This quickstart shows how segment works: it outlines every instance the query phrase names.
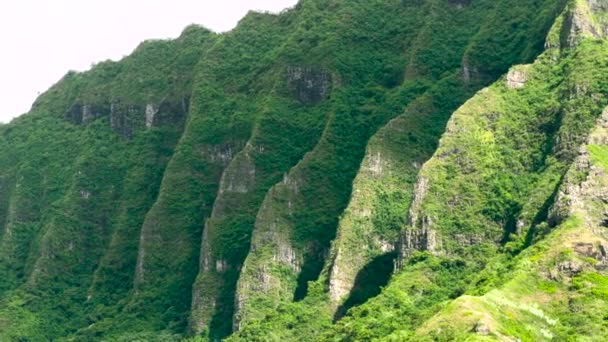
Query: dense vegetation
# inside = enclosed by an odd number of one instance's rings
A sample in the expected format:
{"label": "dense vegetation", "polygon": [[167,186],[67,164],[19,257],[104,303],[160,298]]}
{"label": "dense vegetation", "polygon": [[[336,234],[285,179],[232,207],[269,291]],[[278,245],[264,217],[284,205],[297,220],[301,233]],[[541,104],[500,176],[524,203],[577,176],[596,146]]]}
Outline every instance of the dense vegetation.
{"label": "dense vegetation", "polygon": [[606,194],[608,163],[608,81],[608,44],[604,39],[608,6],[604,0],[377,0],[304,0],[280,14],[249,13],[234,30],[220,35],[192,25],[173,41],[146,41],[122,61],[101,63],[84,73],[71,72],[38,99],[29,113],[0,128],[0,341],[175,341],[239,341],[500,340],[601,339],[608,335],[604,312],[608,309]]}

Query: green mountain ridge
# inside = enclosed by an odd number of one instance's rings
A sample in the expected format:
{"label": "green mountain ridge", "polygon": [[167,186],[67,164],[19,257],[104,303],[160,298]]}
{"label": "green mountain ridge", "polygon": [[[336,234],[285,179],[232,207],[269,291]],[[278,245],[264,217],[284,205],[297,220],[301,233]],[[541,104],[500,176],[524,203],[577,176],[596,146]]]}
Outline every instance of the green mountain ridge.
{"label": "green mountain ridge", "polygon": [[250,12],[234,30],[220,35],[192,25],[175,40],[143,42],[131,55],[118,62],[104,62],[83,73],[71,72],[34,102],[31,112],[0,128],[0,341],[481,341],[604,340],[607,336],[608,283],[607,186],[608,40],[608,2],[601,0],[525,0],[511,1],[467,0],[301,0],[295,7],[278,14]]}

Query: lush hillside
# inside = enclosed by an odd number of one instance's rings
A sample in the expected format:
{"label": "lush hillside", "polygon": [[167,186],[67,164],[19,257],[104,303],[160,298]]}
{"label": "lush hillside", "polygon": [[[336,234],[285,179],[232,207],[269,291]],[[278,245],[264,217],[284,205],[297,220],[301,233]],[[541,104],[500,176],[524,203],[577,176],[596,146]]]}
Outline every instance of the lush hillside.
{"label": "lush hillside", "polygon": [[143,42],[131,55],[118,62],[104,62],[83,73],[70,72],[36,101],[29,113],[0,128],[0,341],[167,341],[182,340],[280,341],[563,340],[601,340],[607,337],[607,222],[608,123],[608,3],[604,0],[348,0],[301,0],[295,7],[279,14],[249,13],[234,30],[220,35],[192,25],[176,40]]}

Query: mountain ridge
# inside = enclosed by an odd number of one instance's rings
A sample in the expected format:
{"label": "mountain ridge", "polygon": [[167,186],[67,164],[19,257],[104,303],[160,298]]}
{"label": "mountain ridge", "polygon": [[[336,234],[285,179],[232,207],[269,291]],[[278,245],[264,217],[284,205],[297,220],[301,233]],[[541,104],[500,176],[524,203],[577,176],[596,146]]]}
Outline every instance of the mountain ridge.
{"label": "mountain ridge", "polygon": [[[602,195],[588,189],[602,185],[604,160],[602,114],[606,105],[605,66],[606,2],[597,0],[545,1],[428,0],[344,1],[305,0],[278,15],[249,13],[234,30],[220,35],[192,25],[176,40],[146,42],[120,62],[102,62],[86,73],[70,73],[35,102],[30,113],[0,127],[0,212],[3,223],[0,238],[0,340],[92,340],[303,340],[548,340],[572,335],[591,338],[607,335],[598,315],[604,306],[604,238],[601,228]],[[569,319],[564,297],[588,307]],[[453,326],[447,323],[462,315],[467,318]],[[510,310],[510,316],[500,315],[495,308]],[[512,275],[528,287],[507,278]]]}

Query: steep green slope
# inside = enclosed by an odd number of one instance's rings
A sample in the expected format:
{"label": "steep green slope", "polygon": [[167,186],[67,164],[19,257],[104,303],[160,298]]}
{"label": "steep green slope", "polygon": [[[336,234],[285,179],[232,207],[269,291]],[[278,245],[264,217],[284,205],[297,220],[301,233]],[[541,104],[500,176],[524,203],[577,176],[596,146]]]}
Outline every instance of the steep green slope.
{"label": "steep green slope", "polygon": [[[260,68],[267,76],[258,76],[250,82],[266,81],[266,85],[260,85],[260,102],[256,110],[251,133],[243,148],[230,160],[222,174],[217,195],[209,218],[205,222],[201,250],[200,272],[193,289],[191,328],[194,333],[210,332],[212,336],[222,337],[230,334],[232,327],[231,321],[233,313],[235,289],[240,270],[249,249],[249,241],[255,217],[265,194],[305,153],[311,149],[319,138],[328,118],[327,113],[329,104],[325,102],[332,88],[332,75],[321,66],[302,66],[299,60],[289,55],[289,51],[306,49],[306,42],[295,40],[290,35],[269,38],[267,34],[262,34],[259,39],[270,40],[274,44]],[[316,17],[308,17],[310,9],[302,8],[298,14],[305,18],[268,27],[274,30],[297,31],[300,26],[319,24]],[[225,37],[226,41],[230,39],[237,40],[241,43],[251,43],[247,35],[252,31],[241,24],[234,32]],[[242,31],[243,37],[230,37]],[[234,53],[232,46],[226,53]]]}
{"label": "steep green slope", "polygon": [[[605,162],[608,111],[604,110],[596,125],[564,179],[549,218],[556,226],[543,240],[524,251],[512,261],[513,267],[507,274],[507,281],[481,296],[464,295],[448,305],[416,331],[416,340],[434,334],[463,339],[473,337],[488,336],[487,340],[501,340],[517,338],[523,341],[564,340],[575,337],[581,340],[602,340],[608,336],[608,328],[605,323],[606,301],[606,282],[608,278],[606,271],[606,218],[605,189],[607,184]],[[606,67],[605,45],[603,49],[604,55],[602,64]]]}
{"label": "steep green slope", "polygon": [[[581,144],[590,141],[588,163],[601,166],[605,159],[602,138],[587,138],[606,104],[605,21],[605,1],[490,0],[304,0],[280,15],[249,13],[233,31],[221,35],[191,26],[176,40],[146,42],[120,62],[104,62],[85,73],[70,73],[36,101],[31,112],[0,129],[0,340],[168,340],[192,336],[201,340],[303,340],[444,339],[482,337],[537,339],[587,331],[593,337],[604,333],[597,317],[603,303],[594,304],[580,316],[566,317],[565,295],[589,303],[602,297],[602,232],[583,233],[584,228],[603,224],[596,212],[597,194],[581,194],[584,209],[562,198],[570,181],[604,184],[601,172],[574,171]],[[543,318],[527,303],[528,295],[542,297]],[[465,315],[470,317],[447,329],[444,322]],[[514,313],[505,318],[494,307],[512,308]],[[525,331],[514,328],[518,323],[533,326]],[[594,245],[581,255],[579,244]],[[588,320],[588,326],[577,327],[576,319]],[[540,273],[558,267],[547,279]],[[554,255],[570,255],[554,262]]]}
{"label": "steep green slope", "polygon": [[[128,291],[136,254],[129,250],[116,250],[133,243],[144,216],[156,195],[162,173],[182,130],[192,85],[193,69],[206,45],[213,39],[213,34],[201,28],[189,27],[176,41],[155,41],[143,43],[131,56],[118,63],[104,62],[85,74],[70,73],[37,101],[29,114],[2,128],[2,139],[7,148],[3,150],[3,170],[9,191],[7,217],[1,244],[2,291],[19,288],[26,293],[6,294],[6,301],[23,303],[17,308],[37,318],[31,321],[18,320],[1,329],[4,339],[11,340],[20,334],[32,340],[45,340],[65,334],[91,323],[83,314],[101,302],[114,302],[113,295]],[[2,315],[11,321],[16,317],[10,310]],[[30,334],[30,329],[39,330],[41,335]]]}
{"label": "steep green slope", "polygon": [[[538,42],[529,40],[529,45],[518,44],[519,49],[512,49],[512,42],[521,39],[518,34],[493,37],[494,41],[487,39],[486,35],[491,26],[495,27],[530,21],[531,12],[521,10],[525,7],[531,8],[537,4],[522,4],[511,12],[502,4],[479,2],[463,8],[455,5],[442,6],[438,3],[432,2],[422,7],[421,15],[431,18],[407,46],[408,59],[405,80],[395,91],[406,92],[415,82],[429,86],[420,95],[403,102],[401,108],[392,105],[390,96],[374,106],[378,112],[387,111],[394,116],[405,110],[405,114],[389,124],[379,135],[394,129],[396,138],[392,145],[398,158],[392,167],[399,172],[395,181],[400,188],[387,199],[384,191],[391,191],[384,180],[378,182],[380,204],[363,205],[358,214],[363,216],[378,213],[374,219],[378,233],[386,240],[378,243],[371,238],[356,235],[350,242],[341,235],[336,243],[346,243],[342,250],[350,255],[344,257],[344,264],[336,266],[327,258],[330,241],[334,238],[339,216],[348,203],[346,198],[331,201],[334,191],[326,191],[337,185],[347,163],[341,156],[347,152],[333,151],[341,145],[330,140],[332,135],[338,136],[337,141],[343,143],[353,135],[351,129],[346,137],[333,130],[326,131],[327,141],[322,141],[311,154],[287,175],[284,181],[269,192],[257,219],[250,253],[239,281],[237,322],[243,331],[239,336],[245,339],[264,339],[268,331],[273,331],[274,338],[300,338],[314,334],[319,328],[309,328],[304,332],[288,327],[303,324],[299,316],[309,316],[313,325],[329,324],[335,307],[326,307],[326,274],[316,283],[317,291],[297,309],[288,303],[300,300],[306,292],[306,282],[317,279],[326,261],[334,277],[349,277],[353,283],[356,274],[363,269],[369,273],[363,281],[369,287],[353,292],[353,297],[341,310],[365,300],[378,291],[383,282],[370,284],[369,278],[388,278],[391,270],[391,253],[398,240],[400,216],[407,212],[409,193],[417,170],[414,164],[424,162],[431,154],[450,114],[487,80],[497,76],[509,66],[498,64],[485,64],[476,57],[479,51],[492,47],[510,53],[513,59],[530,58],[524,50],[529,49],[533,51]],[[543,36],[543,29],[549,26],[560,7],[552,2],[553,6],[544,7],[545,22],[537,16],[538,24],[529,34]],[[372,174],[382,172],[377,155],[372,151],[371,161],[365,160],[363,166],[364,173],[369,164]],[[375,194],[361,193],[357,181],[353,201],[360,197],[370,201],[376,200]],[[327,161],[328,155],[340,168],[332,167],[326,161],[323,168],[316,166],[319,160]],[[350,274],[346,276],[336,269],[343,266]],[[342,126],[349,122],[346,117],[338,121]],[[423,67],[417,65],[419,58],[427,62]],[[329,285],[330,294],[334,295],[336,286]],[[376,257],[385,258],[376,264],[372,264]],[[368,23],[371,19],[368,14],[362,14]],[[365,255],[356,261],[353,254]],[[391,178],[391,172],[387,166],[386,177]],[[339,203],[340,207],[331,207],[331,203]],[[476,27],[470,22],[476,22],[483,27]],[[381,22],[386,22],[386,18],[377,18]],[[349,218],[348,210],[343,222]],[[435,23],[446,23],[438,27]],[[349,96],[352,102],[352,90]]]}
{"label": "steep green slope", "polygon": [[[586,2],[572,2],[554,27],[547,42],[548,50],[532,65],[514,67],[502,81],[480,92],[454,114],[434,156],[420,171],[413,202],[401,240],[399,261],[400,271],[380,296],[353,310],[325,337],[329,340],[465,340],[471,339],[526,340],[533,341],[575,335],[602,340],[602,300],[597,296],[603,280],[602,233],[597,228],[603,214],[598,210],[597,195],[602,187],[601,177],[589,171],[584,157],[574,160],[606,105],[606,42],[601,38],[603,30],[590,31],[583,28],[603,13],[603,6],[590,10]],[[578,185],[596,194],[581,194],[580,200],[570,184],[574,181]],[[574,165],[561,187],[566,194],[557,196],[564,176],[570,165]],[[596,305],[581,310],[578,305],[599,299]],[[602,142],[603,132],[595,132],[589,140]],[[573,274],[563,275],[571,263],[576,269]],[[568,207],[590,206],[582,213]],[[554,226],[569,216],[573,217],[560,226]],[[543,239],[551,227],[557,231]],[[581,204],[588,197],[591,204]]]}

